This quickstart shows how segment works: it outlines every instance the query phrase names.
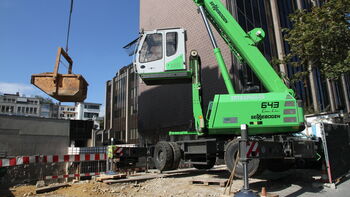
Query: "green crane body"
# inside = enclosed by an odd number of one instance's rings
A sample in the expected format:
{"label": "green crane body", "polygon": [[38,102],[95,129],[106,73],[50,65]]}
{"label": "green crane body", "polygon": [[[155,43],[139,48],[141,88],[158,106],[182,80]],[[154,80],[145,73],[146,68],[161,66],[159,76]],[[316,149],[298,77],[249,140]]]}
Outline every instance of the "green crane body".
{"label": "green crane body", "polygon": [[[263,30],[259,28],[254,29],[248,33],[244,31],[221,2],[220,0],[193,0],[198,6],[202,6],[208,19],[228,45],[234,55],[242,62],[247,63],[254,72],[269,93],[239,94],[235,94],[228,71],[219,48],[214,48],[214,53],[216,58],[226,86],[228,94],[215,95],[214,100],[209,103],[207,113],[204,118],[202,111],[201,100],[199,92],[201,85],[199,80],[192,80],[193,112],[197,134],[220,135],[240,135],[240,124],[248,124],[250,136],[251,135],[290,133],[302,131],[304,123],[303,110],[298,104],[293,90],[289,89],[283,82],[263,55],[258,48],[257,45],[263,38],[265,34]],[[193,77],[198,79],[198,59],[194,57],[190,61],[190,66],[194,72]],[[169,134],[177,134],[175,131]]]}
{"label": "green crane body", "polygon": [[[240,135],[240,128],[241,124],[246,124],[249,128],[249,135],[260,135],[271,134],[292,133],[301,131],[304,127],[304,120],[303,111],[295,97],[295,92],[287,87],[257,47],[258,43],[264,38],[265,34],[261,28],[256,28],[247,33],[244,31],[221,2],[220,0],[193,0],[199,8],[213,45],[213,50],[228,93],[215,95],[214,100],[209,103],[207,113],[204,117],[202,106],[200,74],[200,59],[195,51],[191,52],[189,63],[189,70],[183,70],[169,69],[163,72],[152,72],[152,67],[149,73],[142,70],[157,64],[155,62],[147,64],[138,61],[138,71],[141,77],[146,83],[155,84],[164,80],[180,78],[192,78],[192,96],[193,114],[195,122],[195,131],[173,131],[168,133],[171,135],[181,135],[190,134],[214,136],[219,135]],[[227,44],[234,55],[242,62],[246,63],[254,72],[268,92],[266,93],[256,93],[236,94],[225,63],[220,50],[216,44],[207,20],[209,20]],[[176,68],[184,64],[180,61],[172,61],[171,67]],[[143,54],[143,45],[139,50],[138,54]],[[142,40],[147,47],[147,37]],[[160,30],[156,30],[152,33],[158,34]],[[160,40],[154,40],[153,44],[155,43]],[[169,66],[165,63],[165,69]]]}

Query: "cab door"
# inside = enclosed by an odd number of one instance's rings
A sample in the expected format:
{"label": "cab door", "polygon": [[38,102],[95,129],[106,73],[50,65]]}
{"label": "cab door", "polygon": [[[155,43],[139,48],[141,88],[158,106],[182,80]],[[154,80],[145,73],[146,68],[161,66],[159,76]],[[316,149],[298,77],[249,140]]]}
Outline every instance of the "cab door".
{"label": "cab door", "polygon": [[167,30],[164,30],[164,48],[166,49],[164,52],[165,61],[164,64],[164,70],[167,71],[185,70],[186,69],[185,58],[185,31],[182,29],[171,29]]}
{"label": "cab door", "polygon": [[139,74],[143,74],[154,73],[164,72],[164,42],[163,44],[164,37],[162,32],[154,31],[153,32],[149,32],[145,33],[140,42],[140,45],[138,51],[136,55],[136,65],[137,71]]}

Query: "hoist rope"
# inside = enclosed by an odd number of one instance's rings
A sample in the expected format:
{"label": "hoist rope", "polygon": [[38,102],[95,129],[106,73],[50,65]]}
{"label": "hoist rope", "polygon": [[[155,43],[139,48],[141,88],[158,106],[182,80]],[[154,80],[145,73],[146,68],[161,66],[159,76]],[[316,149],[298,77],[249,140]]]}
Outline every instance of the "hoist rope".
{"label": "hoist rope", "polygon": [[73,8],[73,1],[75,0],[71,0],[70,6],[70,10],[68,24],[67,34],[66,41],[66,46],[65,50],[68,54],[68,49],[69,37],[70,33],[71,19]]}

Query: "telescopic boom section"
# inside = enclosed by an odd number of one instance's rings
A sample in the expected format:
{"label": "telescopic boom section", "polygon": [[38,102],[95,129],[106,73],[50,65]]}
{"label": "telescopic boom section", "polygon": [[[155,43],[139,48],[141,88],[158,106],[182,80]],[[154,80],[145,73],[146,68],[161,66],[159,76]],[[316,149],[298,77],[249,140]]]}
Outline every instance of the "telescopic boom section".
{"label": "telescopic boom section", "polygon": [[[277,74],[269,63],[260,51],[256,45],[263,37],[264,32],[260,29],[255,29],[248,33],[244,31],[230,13],[221,2],[220,0],[193,0],[199,6],[200,10],[204,10],[206,16],[221,36],[229,46],[229,47],[233,53],[238,59],[242,60],[247,63],[269,92],[288,92],[294,95],[294,91],[288,88]],[[221,71],[221,73],[223,68],[219,67]],[[226,71],[227,73],[227,69],[225,66]]]}

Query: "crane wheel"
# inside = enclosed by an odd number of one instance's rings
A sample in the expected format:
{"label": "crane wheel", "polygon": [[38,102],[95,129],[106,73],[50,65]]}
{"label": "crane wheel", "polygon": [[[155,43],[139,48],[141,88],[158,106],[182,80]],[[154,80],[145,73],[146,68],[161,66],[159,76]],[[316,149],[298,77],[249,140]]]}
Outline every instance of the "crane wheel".
{"label": "crane wheel", "polygon": [[[224,157],[225,163],[229,171],[232,172],[236,159],[238,155],[239,145],[239,141],[240,140],[236,139],[231,141],[226,145],[225,153]],[[259,159],[250,159],[248,165],[248,176],[250,177],[259,173],[262,172],[263,168],[262,164]],[[238,161],[235,171],[235,177],[239,178],[243,178],[244,173],[243,172],[243,167],[242,162]]]}
{"label": "crane wheel", "polygon": [[154,152],[154,163],[157,169],[161,171],[164,171],[169,170],[172,168],[173,164],[174,154],[171,146],[169,142],[161,141],[156,144]]}
{"label": "crane wheel", "polygon": [[170,146],[172,147],[173,155],[173,164],[171,168],[171,170],[175,170],[178,169],[180,161],[181,161],[181,157],[182,155],[180,147],[176,142],[169,142]]}

